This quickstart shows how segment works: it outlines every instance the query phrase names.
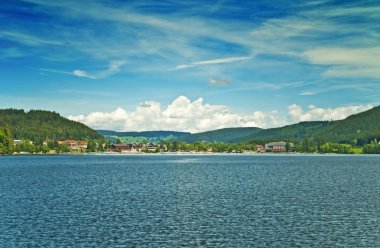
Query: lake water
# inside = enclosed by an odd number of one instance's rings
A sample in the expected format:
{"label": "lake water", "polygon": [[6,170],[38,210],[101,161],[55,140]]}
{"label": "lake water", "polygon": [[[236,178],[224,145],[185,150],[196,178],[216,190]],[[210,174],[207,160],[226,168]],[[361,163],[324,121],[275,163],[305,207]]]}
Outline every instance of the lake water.
{"label": "lake water", "polygon": [[226,155],[200,156],[194,155],[168,156],[101,156],[97,155],[79,156],[0,156],[0,247],[36,246],[51,247],[61,246],[128,247],[287,247],[380,247],[380,156],[308,156]]}

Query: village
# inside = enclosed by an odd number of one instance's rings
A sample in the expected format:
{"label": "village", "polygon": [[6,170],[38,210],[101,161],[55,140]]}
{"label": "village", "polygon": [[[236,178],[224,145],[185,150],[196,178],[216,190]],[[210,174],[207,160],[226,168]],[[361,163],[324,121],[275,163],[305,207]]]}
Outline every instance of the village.
{"label": "village", "polygon": [[[276,153],[295,152],[293,143],[289,143],[281,141],[279,142],[271,142],[264,145],[238,144],[216,143],[200,143],[190,144],[182,142],[173,141],[173,142],[164,141],[159,143],[149,142],[112,143],[110,144],[105,143],[99,144],[95,144],[96,148],[100,147],[102,152],[109,153],[120,153],[124,154],[139,153],[170,153],[174,152],[179,153],[262,153],[269,152]],[[66,140],[62,141],[58,141],[58,144],[65,146],[72,152],[79,151],[85,152],[89,149],[87,141],[71,140]]]}
{"label": "village", "polygon": [[205,143],[199,142],[192,144],[175,141],[163,141],[159,143],[149,142],[112,143],[106,142],[101,143],[90,141],[68,139],[55,142],[43,142],[42,146],[36,146],[32,141],[26,140],[14,140],[15,153],[24,154],[35,153],[36,147],[40,147],[42,152],[51,154],[60,153],[87,153],[91,152],[111,154],[124,154],[147,153],[277,153],[296,152],[293,143],[288,143],[283,141],[267,143],[263,145],[257,144],[239,144],[217,143]]}

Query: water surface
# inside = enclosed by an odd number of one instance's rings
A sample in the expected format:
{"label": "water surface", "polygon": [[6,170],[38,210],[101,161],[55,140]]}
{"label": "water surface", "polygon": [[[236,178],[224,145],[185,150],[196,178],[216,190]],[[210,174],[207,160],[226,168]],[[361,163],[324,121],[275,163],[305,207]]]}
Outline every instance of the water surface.
{"label": "water surface", "polygon": [[195,156],[66,156],[5,156],[0,158],[0,247],[18,246],[87,246],[108,247],[112,246],[165,247],[193,246],[215,247],[380,247],[380,156],[374,156],[221,156]]}

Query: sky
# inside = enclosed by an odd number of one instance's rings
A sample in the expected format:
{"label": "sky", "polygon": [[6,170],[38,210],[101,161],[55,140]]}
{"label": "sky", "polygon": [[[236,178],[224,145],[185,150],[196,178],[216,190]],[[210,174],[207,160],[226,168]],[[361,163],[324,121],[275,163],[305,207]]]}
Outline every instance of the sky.
{"label": "sky", "polygon": [[273,1],[201,0],[178,1],[174,0],[146,1],[97,0],[89,1],[2,0],[0,6],[0,108],[42,109],[55,111],[68,118],[85,123],[93,128],[123,131],[168,130],[197,132],[227,127],[257,126],[263,128],[276,127],[302,121],[342,119],[380,104],[380,0],[337,1],[319,0],[305,1],[283,0]]}

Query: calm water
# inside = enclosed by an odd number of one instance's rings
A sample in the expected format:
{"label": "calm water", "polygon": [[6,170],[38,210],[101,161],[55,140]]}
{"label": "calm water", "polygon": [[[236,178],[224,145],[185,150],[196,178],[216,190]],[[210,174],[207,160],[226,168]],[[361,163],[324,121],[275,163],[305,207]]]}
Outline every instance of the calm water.
{"label": "calm water", "polygon": [[230,247],[380,247],[380,156],[245,156],[16,156],[0,157],[0,247],[25,246],[47,246],[144,247],[177,247],[181,246]]}

